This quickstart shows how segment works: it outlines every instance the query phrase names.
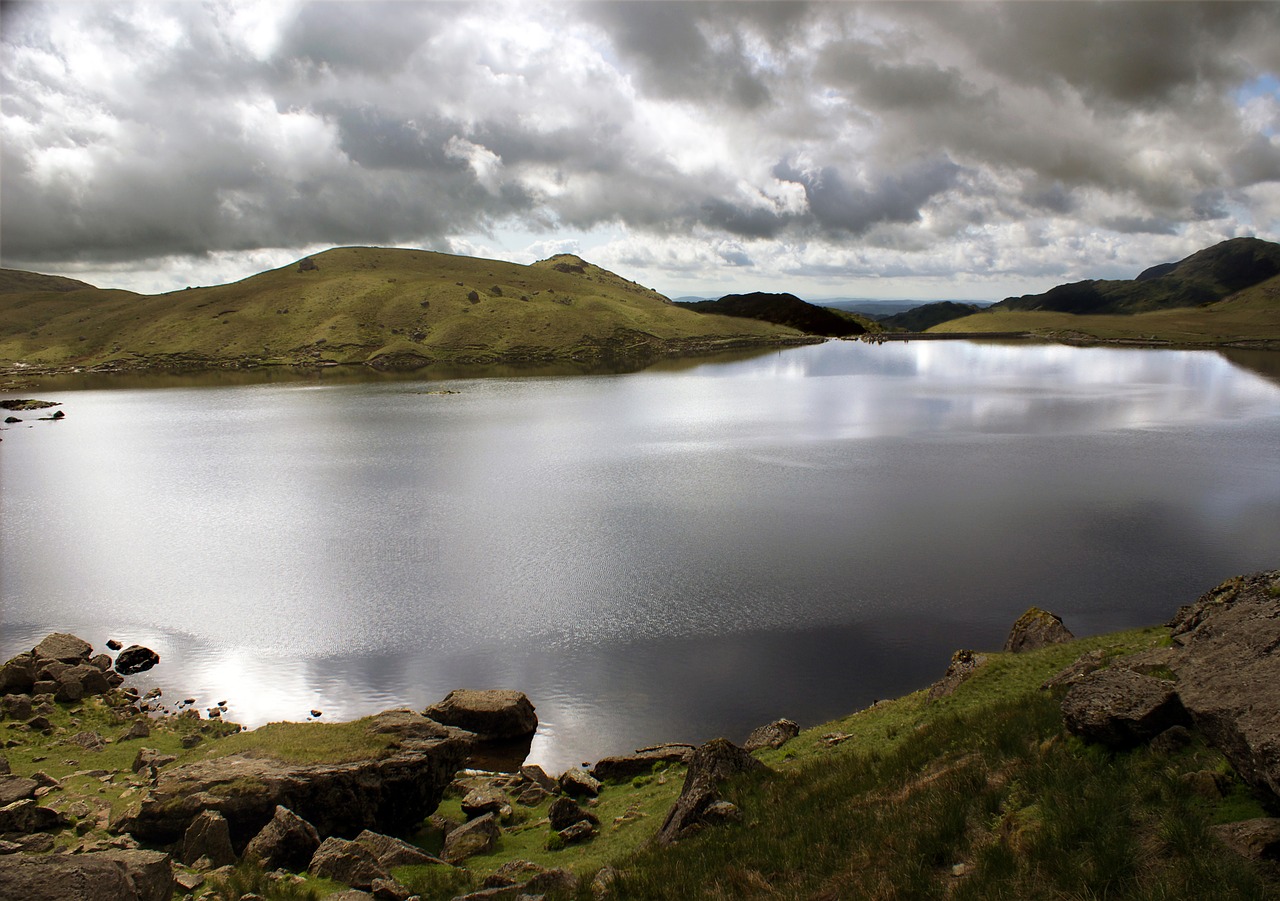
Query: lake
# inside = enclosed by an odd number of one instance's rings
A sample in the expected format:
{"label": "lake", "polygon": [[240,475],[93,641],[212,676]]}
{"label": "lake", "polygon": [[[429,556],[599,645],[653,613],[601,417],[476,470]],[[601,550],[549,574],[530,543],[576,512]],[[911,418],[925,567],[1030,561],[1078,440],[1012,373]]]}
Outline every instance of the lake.
{"label": "lake", "polygon": [[23,393],[62,402],[63,422],[23,421],[0,434],[0,660],[31,647],[48,631],[72,631],[101,649],[108,637],[155,648],[162,664],[130,681],[208,706],[227,699],[230,718],[251,726],[322,710],[324,722],[439,700],[453,687],[515,687],[528,693],[542,720],[529,759],[553,770],[662,741],[744,740],[751,727],[785,715],[807,727],[938,679],[955,648],[1000,649],[1014,619],[1032,604],[1057,612],[1078,636],[1160,622],[1228,576],[1280,565],[1280,385],[1215,353],[931,341],[874,345],[837,341],[726,362],[670,365],[624,375],[323,382]]}

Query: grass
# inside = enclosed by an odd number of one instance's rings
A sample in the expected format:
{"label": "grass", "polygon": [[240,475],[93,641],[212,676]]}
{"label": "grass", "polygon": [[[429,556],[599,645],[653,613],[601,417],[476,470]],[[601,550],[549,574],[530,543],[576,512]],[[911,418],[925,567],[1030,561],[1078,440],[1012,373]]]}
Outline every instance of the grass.
{"label": "grass", "polygon": [[671,303],[653,291],[573,257],[562,256],[528,266],[415,250],[352,247],[332,249],[313,257],[317,270],[300,271],[297,263],[228,285],[195,288],[153,296],[98,289],[29,291],[21,279],[12,294],[0,290],[0,364],[22,363],[29,367],[202,367],[339,363],[396,367],[407,363],[587,360],[656,355],[667,351],[767,344],[800,337],[794,330],[752,320],[700,315]]}
{"label": "grass", "polygon": [[368,728],[371,717],[344,723],[307,723],[285,722],[271,723],[253,730],[229,736],[207,750],[203,756],[211,758],[236,754],[271,757],[294,765],[340,763],[387,756],[393,751],[394,735],[371,733]]}
{"label": "grass", "polygon": [[933,334],[974,332],[1024,334],[1070,340],[1156,342],[1186,345],[1224,345],[1244,341],[1280,344],[1280,275],[1213,304],[1126,315],[1078,315],[1052,312],[992,310],[949,321],[928,329]]}

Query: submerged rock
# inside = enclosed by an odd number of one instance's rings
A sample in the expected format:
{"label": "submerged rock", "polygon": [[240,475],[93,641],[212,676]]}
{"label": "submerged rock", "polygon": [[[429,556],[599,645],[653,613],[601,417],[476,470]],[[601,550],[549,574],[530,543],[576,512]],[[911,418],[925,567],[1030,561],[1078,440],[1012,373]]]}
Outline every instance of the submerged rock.
{"label": "submerged rock", "polygon": [[145,671],[150,669],[160,662],[160,657],[154,650],[138,645],[131,645],[119,653],[115,662],[115,670],[122,675],[130,675]]}

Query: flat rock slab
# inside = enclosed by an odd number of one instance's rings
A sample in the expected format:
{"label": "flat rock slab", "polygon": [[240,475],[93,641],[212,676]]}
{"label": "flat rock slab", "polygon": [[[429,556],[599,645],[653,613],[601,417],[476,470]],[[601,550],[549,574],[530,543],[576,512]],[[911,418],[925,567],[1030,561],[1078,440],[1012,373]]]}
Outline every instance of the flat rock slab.
{"label": "flat rock slab", "polygon": [[1190,722],[1175,690],[1175,683],[1114,667],[1092,673],[1082,678],[1069,690],[1062,703],[1063,716],[1068,729],[1086,740],[1117,748],[1126,748],[1145,743],[1172,726],[1185,725]]}
{"label": "flat rock slab", "polygon": [[422,712],[425,716],[437,722],[474,733],[483,740],[496,740],[518,738],[531,735],[536,731],[538,722],[534,706],[523,692],[511,690],[479,690],[459,689],[450,692],[446,698]]}
{"label": "flat rock slab", "polygon": [[597,780],[626,780],[651,773],[655,765],[661,763],[688,763],[694,752],[694,747],[686,745],[673,745],[639,751],[633,754],[605,757],[596,762],[590,772]]}
{"label": "flat rock slab", "polygon": [[16,854],[0,856],[0,898],[27,901],[66,901],[73,898],[77,901],[170,901],[173,894],[173,871],[169,855],[158,852],[137,850],[120,850],[77,854]]}
{"label": "flat rock slab", "polygon": [[1181,652],[1168,664],[1178,678],[1178,692],[1196,727],[1225,755],[1237,772],[1251,785],[1280,801],[1280,651],[1280,569],[1231,579],[1203,595],[1196,603],[1182,610],[1173,624],[1172,637]]}
{"label": "flat rock slab", "polygon": [[401,832],[414,826],[435,809],[455,773],[462,768],[474,744],[474,736],[438,724],[410,711],[394,711],[372,718],[369,730],[394,736],[389,756],[333,764],[292,764],[266,757],[233,755],[160,770],[156,783],[136,806],[111,825],[114,831],[128,832],[144,842],[168,844],[181,838],[191,821],[204,810],[216,810],[226,818],[235,847],[241,847],[258,834],[281,805],[311,823],[321,835],[355,835],[365,828],[381,832]]}

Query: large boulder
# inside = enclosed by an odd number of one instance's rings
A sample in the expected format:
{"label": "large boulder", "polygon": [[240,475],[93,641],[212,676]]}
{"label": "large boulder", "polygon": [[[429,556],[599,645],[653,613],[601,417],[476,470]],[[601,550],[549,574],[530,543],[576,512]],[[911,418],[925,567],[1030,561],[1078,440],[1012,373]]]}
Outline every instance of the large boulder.
{"label": "large boulder", "polygon": [[313,875],[331,879],[359,889],[369,889],[375,879],[387,879],[391,876],[367,848],[358,843],[331,836],[322,842],[313,856],[307,871]]}
{"label": "large boulder", "polygon": [[40,806],[35,799],[21,799],[0,808],[0,833],[18,833],[27,834],[59,829],[67,823],[64,817],[55,810]]}
{"label": "large boulder", "polygon": [[596,762],[590,773],[598,780],[622,781],[651,773],[657,764],[687,763],[696,749],[691,745],[672,744],[638,750],[634,754],[605,757]]}
{"label": "large boulder", "polygon": [[1179,614],[1172,625],[1173,642],[1181,651],[1169,664],[1178,678],[1178,694],[1198,730],[1227,757],[1232,766],[1249,784],[1280,801],[1280,655],[1275,649],[1280,646],[1280,569],[1234,578],[1212,589]]}
{"label": "large boulder", "polygon": [[354,840],[364,847],[377,859],[380,865],[389,870],[395,867],[418,865],[441,865],[443,861],[416,846],[397,838],[365,829]]}
{"label": "large boulder", "polygon": [[500,834],[500,828],[493,814],[485,814],[448,833],[445,839],[442,854],[443,859],[449,863],[456,864],[469,857],[491,851],[495,847]]}
{"label": "large boulder", "polygon": [[1059,616],[1032,606],[1015,622],[1004,646],[1004,651],[1017,653],[1034,650],[1051,645],[1074,640],[1075,636],[1065,627]]}
{"label": "large boulder", "polygon": [[724,780],[740,774],[767,771],[767,767],[748,752],[725,739],[721,738],[712,740],[698,748],[691,758],[681,794],[668,813],[654,838],[658,845],[670,845],[705,824],[704,816],[709,808],[719,800],[718,789]]}
{"label": "large boulder", "polygon": [[744,750],[749,751],[759,750],[764,748],[777,749],[798,735],[800,730],[798,724],[788,719],[780,719],[759,727],[752,731],[744,745]]}
{"label": "large boulder", "polygon": [[34,648],[32,653],[39,658],[74,664],[88,661],[92,652],[92,645],[76,636],[66,633],[52,633],[46,637]]}
{"label": "large boulder", "polygon": [[122,675],[130,675],[145,671],[159,663],[160,657],[154,650],[138,645],[132,645],[119,652],[115,662],[115,670]]}
{"label": "large boulder", "polygon": [[228,825],[226,820],[219,812],[206,810],[196,817],[188,827],[183,837],[181,861],[190,867],[202,858],[207,858],[212,868],[236,864],[236,855],[232,847]]}
{"label": "large boulder", "polygon": [[390,737],[386,756],[336,763],[302,764],[284,762],[270,757],[235,754],[164,769],[142,800],[111,825],[116,832],[129,832],[144,842],[166,844],[180,839],[191,821],[204,810],[217,810],[227,819],[234,847],[243,848],[274,816],[277,806],[284,806],[314,825],[320,836],[354,836],[364,829],[398,833],[414,827],[435,809],[455,773],[462,768],[475,740],[470,734],[443,726],[410,711],[391,711],[369,719],[368,731]]}
{"label": "large boulder", "polygon": [[423,712],[425,716],[440,723],[469,731],[486,741],[518,738],[531,735],[536,731],[538,721],[534,707],[523,692],[508,690],[477,690],[459,689],[450,692],[443,700],[429,707]]}
{"label": "large boulder", "polygon": [[169,855],[160,852],[139,850],[112,850],[80,854],[13,854],[0,856],[0,898],[29,901],[169,901],[173,895],[173,870]]}
{"label": "large boulder", "polygon": [[1063,717],[1069,730],[1087,740],[1115,748],[1126,748],[1145,743],[1172,726],[1188,724],[1189,720],[1176,692],[1173,682],[1139,674],[1127,669],[1113,667],[1085,675],[1068,691],[1062,702]]}
{"label": "large boulder", "polygon": [[271,819],[248,844],[245,849],[245,856],[258,859],[266,871],[282,868],[294,871],[305,869],[320,845],[320,838],[314,826],[287,808],[277,805]]}

